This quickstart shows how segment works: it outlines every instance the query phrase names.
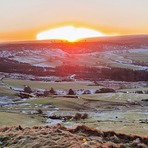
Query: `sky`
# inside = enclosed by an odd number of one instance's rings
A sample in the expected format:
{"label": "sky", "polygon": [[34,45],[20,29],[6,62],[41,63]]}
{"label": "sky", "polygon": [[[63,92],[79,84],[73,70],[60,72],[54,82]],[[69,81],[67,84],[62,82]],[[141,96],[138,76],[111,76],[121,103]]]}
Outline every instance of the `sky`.
{"label": "sky", "polygon": [[66,25],[72,25],[80,27],[88,27],[99,31],[109,35],[113,35],[136,34],[148,34],[148,0],[0,0],[0,41],[28,40],[34,40],[39,32],[41,32],[53,28]]}

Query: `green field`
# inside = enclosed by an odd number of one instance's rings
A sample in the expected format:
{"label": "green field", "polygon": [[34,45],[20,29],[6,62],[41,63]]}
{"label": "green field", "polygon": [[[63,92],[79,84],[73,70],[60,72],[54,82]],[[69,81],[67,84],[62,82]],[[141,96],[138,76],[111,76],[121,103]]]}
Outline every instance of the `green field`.
{"label": "green field", "polygon": [[19,88],[24,88],[24,85],[28,85],[29,86],[33,89],[35,90],[38,89],[47,89],[49,90],[52,86],[55,89],[65,90],[69,90],[70,88],[75,89],[98,89],[101,87],[97,86],[89,86],[93,84],[92,82],[88,81],[84,81],[68,82],[47,82],[39,81],[23,80],[14,79],[8,78],[6,78],[2,81],[12,87]]}
{"label": "green field", "polygon": [[0,85],[0,96],[11,96],[15,95],[16,92],[12,90],[9,90],[11,89],[4,87],[6,86]]}
{"label": "green field", "polygon": [[43,119],[40,117],[36,116],[26,115],[22,114],[14,113],[0,112],[0,126],[16,126],[20,125],[25,127],[27,126],[42,125],[43,125],[43,121],[42,123]]}
{"label": "green field", "polygon": [[[97,129],[104,130],[114,130],[118,132],[121,132],[130,134],[147,135],[148,131],[148,123],[140,123],[140,120],[146,120],[148,113],[148,109],[146,105],[140,100],[148,98],[148,94],[144,94],[124,93],[121,92],[113,93],[91,94],[87,95],[77,95],[77,97],[57,95],[53,95],[46,97],[34,97],[31,99],[27,99],[23,100],[15,96],[16,91],[9,89],[9,87],[16,88],[22,88],[26,85],[29,85],[33,90],[42,89],[47,89],[49,90],[52,86],[56,90],[67,90],[71,88],[76,90],[81,89],[96,89],[96,90],[100,88],[100,86],[91,86],[93,83],[89,81],[62,82],[47,82],[39,81],[21,80],[9,78],[5,78],[3,81],[6,85],[0,84],[0,92],[1,96],[9,96],[9,99],[18,99],[18,104],[16,100],[13,105],[4,106],[0,108],[0,126],[20,125],[23,126],[44,125],[48,124],[49,125],[51,124],[47,122],[47,118],[44,118],[40,115],[34,114],[40,108],[46,116],[49,113],[59,116],[67,115],[74,116],[76,112],[83,113],[88,113],[88,119],[83,120],[62,122],[60,123],[68,127],[73,127],[79,124],[83,124],[88,125]],[[145,90],[148,88],[137,88],[136,90],[142,89]],[[28,103],[24,106],[20,103]],[[127,91],[127,90],[121,89],[120,91]],[[135,89],[127,89],[132,91]],[[133,104],[136,102],[138,104]]]}
{"label": "green field", "polygon": [[146,57],[148,57],[148,53],[146,52],[142,53],[133,53],[135,54],[131,53],[127,53],[121,54],[123,56],[127,58],[128,59],[129,59],[142,62],[148,62],[148,58]]}

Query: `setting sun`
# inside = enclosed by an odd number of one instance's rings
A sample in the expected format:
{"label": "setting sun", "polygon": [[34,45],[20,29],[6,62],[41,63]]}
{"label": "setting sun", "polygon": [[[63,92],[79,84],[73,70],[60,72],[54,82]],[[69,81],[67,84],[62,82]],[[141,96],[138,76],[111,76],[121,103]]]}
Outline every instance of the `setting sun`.
{"label": "setting sun", "polygon": [[92,37],[104,36],[104,34],[95,30],[82,27],[81,28],[77,28],[73,26],[64,26],[66,27],[62,27],[56,28],[42,32],[38,34],[36,38],[39,40],[55,39],[66,40],[70,42],[74,42],[79,40],[82,39]]}

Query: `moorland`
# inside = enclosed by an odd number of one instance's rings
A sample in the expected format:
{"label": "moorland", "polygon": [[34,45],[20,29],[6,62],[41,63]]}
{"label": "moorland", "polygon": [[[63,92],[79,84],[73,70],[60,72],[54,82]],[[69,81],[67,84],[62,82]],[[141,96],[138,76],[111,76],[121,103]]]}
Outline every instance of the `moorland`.
{"label": "moorland", "polygon": [[[124,146],[135,147],[134,143],[147,147],[148,143],[146,139],[141,139],[148,136],[148,67],[148,35],[143,35],[139,36],[107,37],[89,39],[84,41],[73,43],[58,41],[40,41],[0,43],[0,125],[1,145],[8,144],[7,141],[11,142],[8,136],[8,132],[14,138],[15,132],[19,135],[23,129],[22,137],[25,137],[27,132],[34,130],[36,135],[40,127],[45,133],[45,125],[50,132],[56,129],[55,134],[63,134],[71,136],[82,145],[86,142],[95,146],[101,144],[106,146],[107,136],[102,136],[102,140],[98,139],[99,132],[103,131],[101,134],[113,131],[107,139],[117,147]],[[119,133],[125,134],[130,140],[127,142],[123,142],[123,138],[120,137]],[[17,141],[14,145],[20,141],[20,147],[23,142],[27,144],[26,139],[18,137]],[[133,138],[128,137],[129,134],[138,136]],[[93,135],[95,129],[97,130],[96,135]],[[84,141],[81,139],[88,137]],[[60,144],[65,142],[59,141]],[[2,135],[6,135],[4,138]],[[74,145],[75,142],[70,145]]]}

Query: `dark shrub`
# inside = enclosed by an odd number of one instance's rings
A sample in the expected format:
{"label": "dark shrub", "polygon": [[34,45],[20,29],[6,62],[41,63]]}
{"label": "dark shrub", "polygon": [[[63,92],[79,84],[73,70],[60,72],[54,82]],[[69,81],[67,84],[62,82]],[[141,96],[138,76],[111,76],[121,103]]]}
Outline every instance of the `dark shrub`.
{"label": "dark shrub", "polygon": [[82,116],[80,113],[76,113],[73,119],[78,120],[80,120]]}
{"label": "dark shrub", "polygon": [[75,95],[74,91],[71,89],[69,89],[68,95]]}
{"label": "dark shrub", "polygon": [[143,94],[143,91],[135,91],[136,94]]}
{"label": "dark shrub", "polygon": [[91,91],[90,90],[86,90],[82,93],[85,94],[91,94]]}
{"label": "dark shrub", "polygon": [[87,119],[88,118],[88,114],[86,113],[84,113],[81,118],[83,119]]}
{"label": "dark shrub", "polygon": [[100,90],[96,90],[95,94],[96,93],[114,93],[116,91],[114,89],[110,88],[101,88]]}
{"label": "dark shrub", "polygon": [[49,90],[50,94],[54,94],[52,95],[56,94],[55,90],[51,87],[50,92]]}
{"label": "dark shrub", "polygon": [[95,93],[100,93],[100,90],[96,90]]}
{"label": "dark shrub", "polygon": [[24,92],[27,93],[32,93],[32,91],[30,87],[26,85],[25,87],[24,85]]}
{"label": "dark shrub", "polygon": [[47,97],[49,95],[49,91],[45,90],[44,92],[44,96]]}
{"label": "dark shrub", "polygon": [[40,109],[37,109],[38,114],[42,114],[44,112]]}

